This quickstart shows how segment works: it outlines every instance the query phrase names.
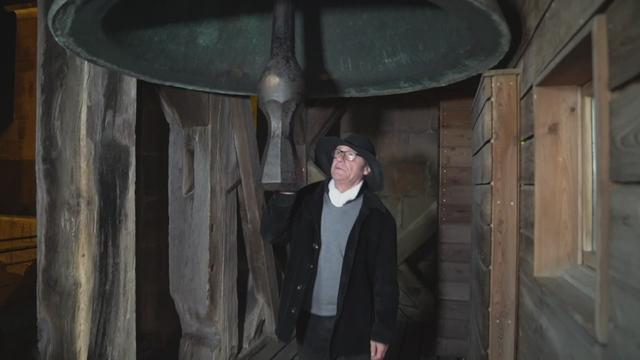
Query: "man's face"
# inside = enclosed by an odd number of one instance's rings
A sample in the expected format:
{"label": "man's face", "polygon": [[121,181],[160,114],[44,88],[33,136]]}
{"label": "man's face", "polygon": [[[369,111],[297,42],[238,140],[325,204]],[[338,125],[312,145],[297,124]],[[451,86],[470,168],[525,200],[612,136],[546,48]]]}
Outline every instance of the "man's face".
{"label": "man's face", "polygon": [[370,169],[365,160],[361,156],[357,156],[351,161],[349,161],[347,154],[356,152],[353,149],[347,146],[341,145],[336,148],[342,152],[339,156],[334,156],[331,168],[331,175],[335,182],[351,186],[357,184],[362,178],[370,173]]}

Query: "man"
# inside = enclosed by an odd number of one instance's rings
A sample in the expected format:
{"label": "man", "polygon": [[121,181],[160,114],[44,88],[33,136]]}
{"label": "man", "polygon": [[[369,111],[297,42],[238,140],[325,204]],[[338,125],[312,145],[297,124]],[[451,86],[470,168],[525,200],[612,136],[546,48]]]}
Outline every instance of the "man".
{"label": "man", "polygon": [[331,179],[309,185],[296,193],[275,193],[265,212],[262,225],[264,239],[273,243],[289,243],[290,249],[281,294],[276,333],[282,341],[289,341],[295,328],[301,359],[383,359],[393,335],[398,304],[396,229],[393,217],[374,193],[382,188],[383,180],[381,167],[375,156],[375,148],[367,136],[351,135],[344,139],[329,137],[321,139],[316,148],[316,161],[323,171],[331,174]]}

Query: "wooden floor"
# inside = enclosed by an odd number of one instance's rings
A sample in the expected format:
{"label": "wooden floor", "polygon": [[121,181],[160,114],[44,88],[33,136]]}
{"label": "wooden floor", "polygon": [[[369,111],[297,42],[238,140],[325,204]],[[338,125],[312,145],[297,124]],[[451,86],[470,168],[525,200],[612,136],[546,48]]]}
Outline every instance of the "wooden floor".
{"label": "wooden floor", "polygon": [[287,344],[274,340],[270,340],[263,345],[256,353],[250,354],[244,357],[240,357],[239,360],[291,360],[298,359],[296,341],[294,340]]}
{"label": "wooden floor", "polygon": [[[258,351],[244,357],[240,357],[239,360],[294,360],[298,359],[296,341],[294,340],[287,344],[275,340],[271,340],[262,345]],[[413,359],[428,360],[457,360],[462,358],[447,356],[426,355],[418,353],[410,354],[406,352],[394,351],[391,348],[384,359],[389,360],[409,360]]]}

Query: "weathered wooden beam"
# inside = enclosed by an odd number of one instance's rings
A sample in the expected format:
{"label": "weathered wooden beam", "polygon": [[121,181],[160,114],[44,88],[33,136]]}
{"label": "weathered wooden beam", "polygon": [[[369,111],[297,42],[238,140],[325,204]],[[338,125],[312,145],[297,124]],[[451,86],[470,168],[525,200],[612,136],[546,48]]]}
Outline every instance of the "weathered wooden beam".
{"label": "weathered wooden beam", "polygon": [[233,97],[227,99],[232,112],[229,120],[232,126],[241,182],[241,189],[239,193],[242,227],[244,235],[245,246],[250,272],[249,293],[255,297],[254,301],[246,303],[251,304],[251,308],[247,308],[244,324],[244,334],[243,345],[249,347],[261,339],[262,335],[274,336],[275,330],[275,312],[278,307],[278,290],[275,263],[272,247],[263,241],[260,231],[260,223],[264,206],[264,197],[260,179],[260,165],[258,155],[258,150],[250,107],[250,102],[249,98]]}
{"label": "weathered wooden beam", "polygon": [[136,81],[82,61],[60,47],[48,32],[46,17],[51,1],[40,1],[38,15],[38,73],[37,158],[38,276],[37,284],[39,349],[41,359],[134,359],[136,351],[135,316],[135,141]]}
{"label": "weathered wooden beam", "polygon": [[237,186],[239,177],[230,118],[231,110],[226,97],[170,88],[162,88],[160,92],[164,113],[170,125],[169,166],[169,254],[170,288],[182,326],[182,336],[180,346],[180,359],[226,359],[235,357],[239,350],[238,329],[237,260]]}
{"label": "weathered wooden beam", "polygon": [[517,312],[518,240],[518,199],[519,189],[518,178],[519,156],[518,125],[519,105],[518,88],[518,74],[506,72],[504,74],[496,73],[492,80],[493,85],[493,126],[492,167],[491,224],[491,260],[490,283],[491,291],[489,337],[489,350],[488,354],[490,359],[514,359],[516,354]]}

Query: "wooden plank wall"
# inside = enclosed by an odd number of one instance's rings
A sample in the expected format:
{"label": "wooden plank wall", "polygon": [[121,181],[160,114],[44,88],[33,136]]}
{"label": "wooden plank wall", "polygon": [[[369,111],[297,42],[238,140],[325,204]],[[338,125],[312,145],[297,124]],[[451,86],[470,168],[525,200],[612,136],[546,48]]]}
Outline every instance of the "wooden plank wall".
{"label": "wooden plank wall", "polygon": [[518,157],[517,128],[518,107],[517,94],[518,86],[517,71],[491,71],[482,77],[473,106],[472,176],[473,194],[471,240],[471,264],[472,274],[471,295],[470,344],[468,358],[473,359],[506,359],[514,357],[515,345],[515,315],[517,243],[517,179]]}
{"label": "wooden plank wall", "polygon": [[473,196],[471,230],[471,270],[472,274],[470,312],[470,339],[468,355],[469,359],[487,359],[487,351],[489,347],[489,312],[490,290],[491,238],[492,231],[491,227],[492,165],[492,155],[493,117],[492,84],[491,80],[483,77],[474,100],[472,115],[473,136],[472,147],[472,190]]}
{"label": "wooden plank wall", "polygon": [[[447,266],[464,267],[469,274],[469,251],[471,216],[471,142],[472,132],[471,97],[452,100],[442,100],[440,105],[440,173],[439,220],[439,272],[446,271]],[[452,356],[461,357],[466,355],[469,338],[469,277],[451,280],[446,278],[439,277],[439,329],[451,329],[447,332],[439,331],[437,342],[437,355],[442,356]],[[462,257],[455,254],[465,254]]]}
{"label": "wooden plank wall", "polygon": [[610,177],[613,182],[611,196],[610,225],[609,285],[609,313],[611,324],[609,338],[610,345],[607,349],[607,358],[636,358],[640,357],[640,298],[640,224],[640,34],[640,2],[633,0],[616,0],[606,11],[608,22],[609,72],[610,79],[609,86],[611,92],[610,113]]}
{"label": "wooden plank wall", "polygon": [[[523,25],[523,42],[511,64],[522,71],[520,107],[520,194],[519,295],[517,359],[630,359],[640,357],[640,327],[640,287],[637,280],[640,276],[640,187],[640,101],[640,67],[640,25],[637,20],[640,16],[640,2],[633,0],[616,0],[612,1],[594,0],[577,1],[561,0],[510,0],[511,5],[519,11]],[[604,255],[609,265],[605,271],[609,285],[605,295],[608,299],[609,331],[606,347],[596,341],[595,333],[570,310],[585,305],[577,302],[569,302],[560,293],[564,290],[546,285],[544,279],[533,277],[534,217],[533,200],[535,191],[534,174],[534,156],[536,141],[533,135],[534,116],[532,84],[570,40],[598,13],[607,14],[611,103],[610,101],[610,179],[613,183],[610,196],[610,252]],[[593,310],[594,305],[592,301],[588,306]]]}

